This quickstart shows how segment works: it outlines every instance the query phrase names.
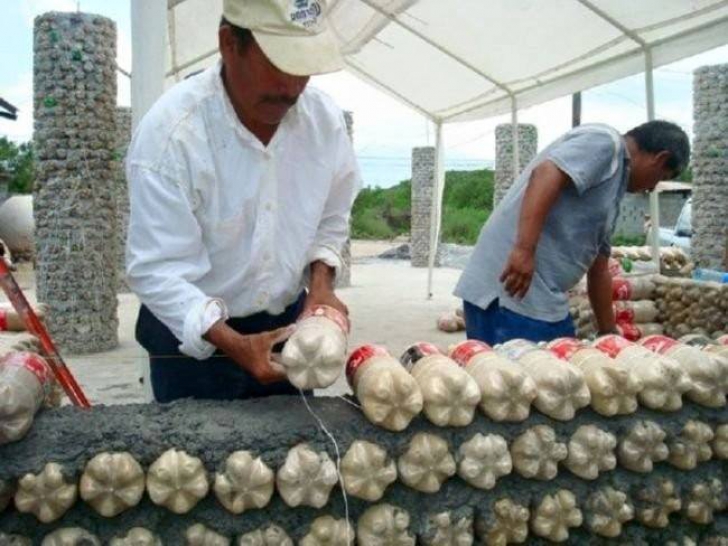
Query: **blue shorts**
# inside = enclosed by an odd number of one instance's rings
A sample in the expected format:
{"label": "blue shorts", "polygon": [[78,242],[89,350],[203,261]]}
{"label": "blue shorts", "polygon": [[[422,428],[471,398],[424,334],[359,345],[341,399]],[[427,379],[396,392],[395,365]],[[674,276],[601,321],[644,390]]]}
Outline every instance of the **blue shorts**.
{"label": "blue shorts", "polygon": [[[299,394],[299,390],[286,381],[263,385],[237,364],[218,350],[210,359],[200,361],[179,352],[180,342],[168,328],[152,314],[146,306],[142,305],[136,326],[136,340],[149,352],[152,389],[156,401],[164,403],[183,398],[214,399],[221,400],[244,399],[286,394]],[[260,313],[242,318],[230,318],[226,323],[241,334],[253,334],[273,330],[294,323],[303,309],[305,292],[279,316]]]}
{"label": "blue shorts", "polygon": [[562,337],[575,337],[575,330],[572,318],[568,316],[563,320],[556,322],[548,322],[530,318],[519,314],[500,306],[497,298],[485,310],[464,300],[464,310],[467,338],[479,340],[491,345],[503,343],[512,339],[526,339],[534,342],[549,341]]}

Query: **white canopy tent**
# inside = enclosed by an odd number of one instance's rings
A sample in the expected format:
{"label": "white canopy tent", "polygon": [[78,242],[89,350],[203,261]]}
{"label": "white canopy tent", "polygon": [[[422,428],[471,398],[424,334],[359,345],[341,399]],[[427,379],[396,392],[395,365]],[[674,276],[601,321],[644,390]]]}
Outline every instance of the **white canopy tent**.
{"label": "white canopy tent", "polygon": [[[338,38],[350,72],[408,105],[436,124],[437,171],[432,223],[429,292],[440,223],[440,207],[444,178],[442,130],[443,123],[480,119],[511,111],[515,138],[517,131],[517,110],[637,73],[645,72],[648,118],[655,118],[651,69],[728,43],[728,0],[330,0],[331,25]],[[187,74],[210,65],[217,59],[216,29],[222,10],[222,0],[132,0],[133,63],[132,104],[135,123],[165,88]],[[656,195],[651,201],[653,230],[659,227]],[[516,138],[514,167],[519,164]]]}

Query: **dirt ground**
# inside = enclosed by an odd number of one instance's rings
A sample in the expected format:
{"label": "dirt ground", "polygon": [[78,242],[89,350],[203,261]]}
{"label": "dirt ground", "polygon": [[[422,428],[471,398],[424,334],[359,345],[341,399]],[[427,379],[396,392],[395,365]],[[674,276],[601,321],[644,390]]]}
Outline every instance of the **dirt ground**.
{"label": "dirt ground", "polygon": [[[460,272],[454,269],[441,268],[434,271],[432,300],[427,298],[427,270],[410,267],[409,261],[392,261],[375,259],[381,252],[398,245],[404,241],[352,241],[352,286],[339,291],[340,297],[349,305],[352,321],[350,348],[366,343],[385,344],[396,357],[410,344],[417,341],[430,341],[444,348],[463,339],[464,334],[448,334],[438,331],[435,326],[437,317],[443,312],[455,308],[460,302],[451,294]],[[119,294],[119,346],[112,351],[82,355],[63,354],[64,358],[91,401],[96,404],[120,404],[145,401],[145,392],[139,381],[140,371],[147,358],[145,352],[134,339],[134,326],[139,306],[138,299],[132,294]],[[27,264],[22,264],[15,276],[30,301],[35,302],[34,274]],[[339,394],[350,391],[343,375],[335,385],[326,390],[324,394]],[[0,301],[5,301],[4,295],[0,294]]]}

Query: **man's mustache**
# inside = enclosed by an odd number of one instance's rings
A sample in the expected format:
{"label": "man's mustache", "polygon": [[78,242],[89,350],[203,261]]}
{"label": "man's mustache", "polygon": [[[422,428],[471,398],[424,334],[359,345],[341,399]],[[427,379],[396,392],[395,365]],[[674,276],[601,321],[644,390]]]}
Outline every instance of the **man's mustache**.
{"label": "man's mustache", "polygon": [[264,103],[276,105],[285,105],[291,107],[295,105],[299,97],[291,97],[283,95],[266,95],[262,97],[261,102]]}

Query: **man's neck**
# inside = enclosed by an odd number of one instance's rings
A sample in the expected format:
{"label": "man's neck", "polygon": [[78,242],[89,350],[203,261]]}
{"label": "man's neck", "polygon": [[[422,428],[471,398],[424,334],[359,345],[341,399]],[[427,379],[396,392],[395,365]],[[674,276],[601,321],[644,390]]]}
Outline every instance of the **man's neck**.
{"label": "man's neck", "polygon": [[228,87],[228,83],[223,65],[221,71],[221,75],[224,89],[239,121],[265,146],[268,146],[274,135],[279,125],[274,125],[259,123],[255,122],[250,115],[242,105],[236,103],[231,94]]}

